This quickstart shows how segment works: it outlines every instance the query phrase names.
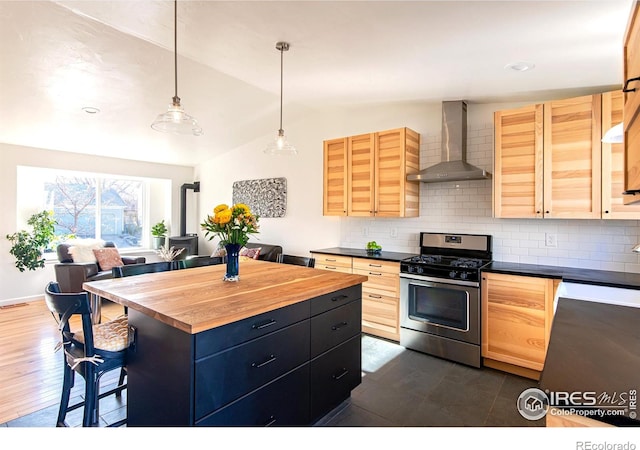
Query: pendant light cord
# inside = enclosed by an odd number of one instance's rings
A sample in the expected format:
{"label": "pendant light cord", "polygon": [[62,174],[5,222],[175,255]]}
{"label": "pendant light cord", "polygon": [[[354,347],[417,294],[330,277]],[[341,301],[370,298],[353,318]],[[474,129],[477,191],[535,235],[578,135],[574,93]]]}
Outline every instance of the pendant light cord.
{"label": "pendant light cord", "polygon": [[283,113],[283,60],[284,46],[283,44],[280,48],[281,56],[281,75],[280,86],[281,90],[280,97],[280,127],[279,131],[282,132]]}
{"label": "pendant light cord", "polygon": [[177,77],[178,79],[177,58],[177,0],[174,0],[174,79],[175,89],[174,104],[179,104],[180,100],[178,96],[178,82]]}

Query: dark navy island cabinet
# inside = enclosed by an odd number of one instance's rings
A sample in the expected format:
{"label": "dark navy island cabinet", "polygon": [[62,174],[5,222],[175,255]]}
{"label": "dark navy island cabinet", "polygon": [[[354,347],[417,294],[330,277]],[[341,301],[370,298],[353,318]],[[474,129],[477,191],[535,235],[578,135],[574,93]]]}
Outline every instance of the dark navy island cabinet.
{"label": "dark navy island cabinet", "polygon": [[128,426],[301,426],[312,425],[350,396],[351,392],[361,381],[361,284],[347,288],[196,334],[186,333],[134,310],[129,310],[129,322],[136,330],[136,342],[129,355]]}

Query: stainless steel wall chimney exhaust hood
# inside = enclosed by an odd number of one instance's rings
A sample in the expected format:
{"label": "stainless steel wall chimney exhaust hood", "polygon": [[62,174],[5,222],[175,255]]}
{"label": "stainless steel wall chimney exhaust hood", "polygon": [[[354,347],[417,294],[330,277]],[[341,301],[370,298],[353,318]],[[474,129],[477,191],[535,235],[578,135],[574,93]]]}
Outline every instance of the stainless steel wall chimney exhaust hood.
{"label": "stainless steel wall chimney exhaust hood", "polygon": [[427,183],[454,181],[489,179],[491,174],[466,162],[467,122],[467,104],[463,101],[444,101],[442,105],[442,162],[422,170],[417,174],[407,176],[407,181],[419,181]]}

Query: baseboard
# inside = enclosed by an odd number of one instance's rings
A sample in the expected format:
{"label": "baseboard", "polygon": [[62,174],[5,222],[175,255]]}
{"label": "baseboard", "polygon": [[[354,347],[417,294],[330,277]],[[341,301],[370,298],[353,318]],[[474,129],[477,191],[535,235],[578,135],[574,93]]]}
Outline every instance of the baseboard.
{"label": "baseboard", "polygon": [[44,295],[38,295],[36,296],[32,296],[10,299],[0,300],[0,307],[2,308],[11,306],[16,305],[44,300]]}
{"label": "baseboard", "polygon": [[534,380],[539,381],[540,376],[540,372],[532,369],[522,367],[507,363],[486,358],[483,358],[482,365],[488,367],[505,372],[511,373],[516,375]]}

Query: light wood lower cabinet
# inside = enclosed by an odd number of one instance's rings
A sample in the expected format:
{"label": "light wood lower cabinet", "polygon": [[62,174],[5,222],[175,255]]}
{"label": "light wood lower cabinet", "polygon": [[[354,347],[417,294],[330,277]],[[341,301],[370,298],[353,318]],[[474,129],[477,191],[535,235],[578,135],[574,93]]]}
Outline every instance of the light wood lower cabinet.
{"label": "light wood lower cabinet", "polygon": [[353,258],[353,273],[368,276],[368,281],[362,284],[363,312],[363,319],[362,328],[364,332],[399,342],[399,274],[400,266],[399,262],[382,261],[359,258]]}
{"label": "light wood lower cabinet", "polygon": [[352,257],[347,256],[333,255],[328,254],[312,253],[312,255],[315,259],[315,268],[324,270],[341,272],[346,273],[352,273]]}
{"label": "light wood lower cabinet", "polygon": [[400,263],[392,261],[383,261],[372,259],[317,253],[311,253],[316,260],[314,268],[326,270],[365,275],[369,280],[362,285],[362,332],[399,342],[399,281]]}
{"label": "light wood lower cabinet", "polygon": [[482,354],[485,365],[514,373],[537,380],[544,364],[551,330],[554,295],[560,280],[494,273],[483,273],[481,290],[482,296]]}

